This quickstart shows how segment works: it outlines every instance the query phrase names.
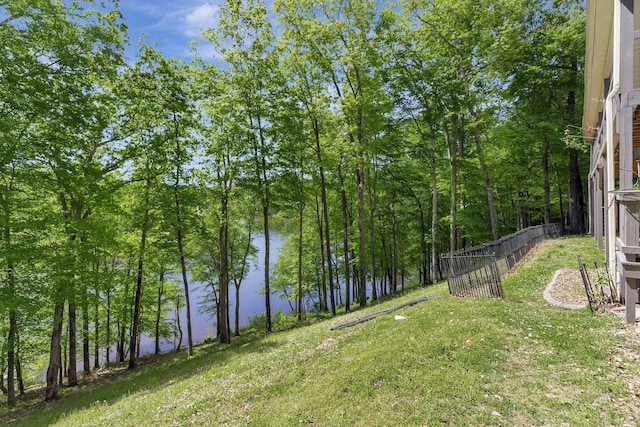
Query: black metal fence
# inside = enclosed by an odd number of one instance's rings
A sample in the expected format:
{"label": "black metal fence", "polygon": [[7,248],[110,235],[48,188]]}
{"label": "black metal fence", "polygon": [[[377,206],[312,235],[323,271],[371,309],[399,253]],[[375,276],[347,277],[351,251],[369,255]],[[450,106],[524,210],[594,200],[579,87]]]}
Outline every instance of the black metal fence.
{"label": "black metal fence", "polygon": [[485,298],[504,298],[500,276],[495,257],[493,254],[472,254],[470,255],[460,255],[452,256],[448,259],[449,267],[447,278],[450,294],[455,296]]}
{"label": "black metal fence", "polygon": [[562,233],[560,224],[547,224],[527,228],[493,242],[466,249],[456,251],[440,256],[441,270],[446,273],[450,294],[456,296],[489,297],[504,298],[500,276],[515,266],[536,244],[545,239],[559,237]]}
{"label": "black metal fence", "polygon": [[611,279],[608,269],[605,263],[605,269],[600,269],[594,262],[594,269],[591,271],[595,273],[595,282],[592,281],[586,267],[583,263],[580,256],[578,254],[578,263],[586,295],[588,300],[590,310],[593,314],[605,307],[620,303],[619,297],[617,293],[616,288]]}

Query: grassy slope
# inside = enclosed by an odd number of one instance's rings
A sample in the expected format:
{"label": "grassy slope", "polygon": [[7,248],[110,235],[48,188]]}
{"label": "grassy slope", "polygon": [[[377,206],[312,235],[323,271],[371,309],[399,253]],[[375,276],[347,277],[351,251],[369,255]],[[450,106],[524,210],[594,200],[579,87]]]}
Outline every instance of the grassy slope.
{"label": "grassy slope", "polygon": [[[528,262],[504,280],[506,300],[472,300],[449,297],[443,283],[361,311],[287,332],[243,337],[224,347],[214,344],[199,346],[191,360],[183,354],[168,356],[147,367],[97,386],[91,385],[66,392],[60,400],[48,405],[40,404],[12,425],[105,425],[124,426],[159,425],[228,425],[287,426],[309,424],[324,426],[377,426],[450,424],[457,425],[619,425],[640,423],[634,401],[635,397],[625,378],[638,377],[640,368],[618,354],[629,334],[615,334],[627,330],[622,320],[608,316],[591,316],[587,310],[573,311],[547,306],[541,293],[557,268],[576,266],[576,253],[587,263],[603,259],[590,238],[570,238],[543,245]],[[333,331],[329,327],[439,290],[443,292],[436,298],[349,328]],[[12,417],[0,409],[0,424]],[[394,314],[404,315],[406,320],[394,320]]]}

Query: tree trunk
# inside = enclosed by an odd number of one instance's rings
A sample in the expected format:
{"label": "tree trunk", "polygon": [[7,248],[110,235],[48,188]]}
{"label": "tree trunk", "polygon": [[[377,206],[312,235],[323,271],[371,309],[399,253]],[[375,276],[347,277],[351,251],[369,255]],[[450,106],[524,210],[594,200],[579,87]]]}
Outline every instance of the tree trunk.
{"label": "tree trunk", "polygon": [[160,354],[160,329],[161,319],[162,299],[164,292],[164,284],[165,268],[164,263],[161,262],[157,298],[156,308],[155,331],[155,343],[154,354]]}
{"label": "tree trunk", "polygon": [[423,206],[419,199],[416,196],[416,201],[418,208],[419,229],[420,241],[420,246],[421,260],[418,268],[419,272],[419,280],[418,284],[422,286],[426,285],[430,280],[428,260],[429,257],[428,252],[427,243],[425,214]]}
{"label": "tree trunk", "polygon": [[[235,327],[235,337],[240,336],[240,288],[243,281],[244,280],[248,265],[248,258],[251,250],[253,235],[253,227],[255,219],[255,212],[251,206],[250,217],[247,226],[248,226],[246,240],[246,244],[244,248],[244,251],[241,262],[241,266],[239,274],[233,278],[235,290],[235,311],[234,315]],[[230,159],[227,158],[227,164],[230,164]],[[236,271],[236,268],[231,268],[232,271]],[[233,260],[233,256],[230,258]]]}
{"label": "tree trunk", "polygon": [[563,198],[562,183],[560,179],[557,166],[554,161],[554,167],[557,184],[558,191],[559,209],[561,221],[561,232],[563,235],[566,233],[565,224],[565,218],[564,203]]}
{"label": "tree trunk", "polygon": [[[142,333],[140,329],[140,327],[137,332],[136,339],[136,359],[140,359],[140,353],[141,339]],[[140,317],[144,316],[144,306],[141,307]]]}
{"label": "tree trunk", "polygon": [[499,240],[499,235],[497,225],[497,219],[493,191],[482,147],[481,140],[480,131],[477,123],[479,119],[477,113],[469,101],[469,108],[474,121],[473,131],[475,143],[476,151],[483,175],[484,183],[487,196],[492,234],[493,241]]}
{"label": "tree trunk", "polygon": [[445,127],[445,136],[447,140],[447,144],[449,153],[450,165],[450,195],[451,199],[450,204],[450,251],[452,252],[457,250],[457,174],[458,133],[459,134],[457,118],[454,116],[453,123],[453,136],[450,136]]}
{"label": "tree trunk", "polygon": [[366,292],[366,259],[365,236],[365,224],[364,201],[364,172],[362,168],[358,167],[356,170],[356,178],[358,201],[358,215],[359,237],[359,306],[365,306],[367,301]]}
{"label": "tree trunk", "polygon": [[124,326],[121,326],[122,320],[117,316],[116,325],[116,329],[118,335],[116,345],[116,359],[117,363],[122,363],[124,360],[123,352],[124,353],[124,335],[125,330]]}
{"label": "tree trunk", "polygon": [[90,321],[89,317],[88,294],[88,289],[86,285],[83,285],[81,288],[82,296],[81,294],[82,310],[82,338],[83,344],[83,372],[85,377],[90,375],[91,371],[90,362],[90,340],[89,325]]}
{"label": "tree trunk", "polygon": [[345,303],[345,311],[350,312],[351,295],[350,294],[350,263],[348,217],[348,207],[346,195],[345,186],[340,164],[338,164],[338,175],[340,183],[341,202],[342,212],[343,238],[344,261],[345,267],[345,290],[346,294]]}
{"label": "tree trunk", "polygon": [[98,369],[100,365],[99,354],[100,343],[99,342],[99,303],[100,299],[98,285],[96,282],[95,288],[94,321],[94,370]]}
{"label": "tree trunk", "polygon": [[[6,355],[4,352],[0,352],[0,372],[4,373],[5,371]],[[4,374],[0,375],[0,390],[2,393],[6,395],[8,391],[4,383]]]}
{"label": "tree trunk", "polygon": [[125,360],[125,341],[127,324],[129,323],[129,317],[131,309],[129,294],[130,288],[130,284],[129,280],[131,277],[132,271],[132,266],[134,259],[132,255],[127,262],[127,273],[125,283],[125,287],[119,315],[117,319],[118,340],[116,345],[117,349],[117,359],[119,363],[123,363]]}
{"label": "tree trunk", "polygon": [[398,247],[397,243],[398,239],[397,226],[397,218],[395,214],[395,210],[392,205],[392,265],[392,289],[395,294],[398,290],[398,285],[397,281],[398,277]]}
{"label": "tree trunk", "polygon": [[226,197],[227,188],[225,183],[225,196],[222,197],[220,209],[220,222],[218,230],[218,243],[220,258],[219,285],[219,299],[218,308],[219,330],[219,342],[223,344],[227,344],[231,342],[228,320],[229,314],[228,312],[229,308],[229,262],[227,248],[228,250],[228,201]]}
{"label": "tree trunk", "polygon": [[[353,302],[359,301],[359,297],[360,281],[358,275],[359,269],[355,262],[354,262],[352,266],[352,278]],[[351,258],[352,260],[356,259],[355,250],[351,250]]]}
{"label": "tree trunk", "polygon": [[[266,144],[260,117],[257,118],[258,139],[257,144],[253,148],[253,155],[255,160],[257,185],[262,206],[263,228],[265,243],[264,266],[265,313],[265,328],[267,332],[272,332],[272,327],[270,293],[270,248],[269,207],[270,203],[269,186],[267,172],[267,164],[265,156]],[[250,126],[254,127],[254,117],[249,117]]]}
{"label": "tree trunk", "polygon": [[184,254],[184,246],[181,226],[182,222],[180,216],[179,198],[176,191],[175,195],[176,207],[176,212],[178,224],[177,237],[177,242],[179,253],[182,277],[184,288],[187,329],[188,347],[188,356],[192,356],[193,352],[193,344],[191,322],[191,314],[190,305],[189,286],[186,266],[186,262]]}
{"label": "tree trunk", "polygon": [[332,260],[331,249],[330,232],[328,212],[328,206],[323,166],[320,167],[321,183],[321,188],[322,206],[325,231],[324,235],[325,239],[328,277],[329,285],[330,303],[332,315],[335,316],[336,312],[335,293]]}
{"label": "tree trunk", "polygon": [[302,275],[303,265],[303,227],[304,204],[301,200],[299,203],[298,234],[298,249],[297,284],[298,288],[297,303],[297,318],[299,321],[302,320],[302,315],[303,291],[302,286],[303,280]]}
{"label": "tree trunk", "polygon": [[59,394],[59,388],[58,375],[61,371],[61,342],[63,322],[64,306],[64,302],[59,302],[56,303],[54,310],[54,318],[51,342],[50,341],[49,363],[46,376],[46,381],[45,400],[51,400],[57,398]]}
{"label": "tree trunk", "polygon": [[174,130],[174,134],[176,146],[176,153],[178,157],[176,167],[176,171],[174,187],[174,193],[177,230],[177,243],[179,254],[185,297],[185,303],[187,327],[188,349],[188,356],[193,356],[193,345],[191,321],[190,299],[189,292],[189,286],[186,267],[186,263],[184,255],[183,229],[183,224],[181,216],[181,210],[179,194],[179,188],[181,177],[181,161],[182,150],[180,146],[180,140],[179,123],[175,112],[173,115]]}
{"label": "tree trunk", "polygon": [[106,337],[106,341],[105,345],[106,349],[106,355],[105,359],[106,365],[108,368],[110,365],[111,339],[111,289],[109,288],[106,295],[107,302],[106,315],[106,334],[105,332]]}
{"label": "tree trunk", "polygon": [[234,336],[239,337],[240,335],[240,319],[239,321],[240,313],[240,287],[239,283],[236,283],[235,288],[235,296],[234,319]]}
{"label": "tree trunk", "polygon": [[[67,360],[67,342],[65,341],[64,343],[59,346],[59,360],[62,362],[59,371],[59,387],[63,387],[63,381],[64,377],[66,377],[68,372],[67,367],[66,358]],[[64,353],[64,358],[63,356]]]}
{"label": "tree trunk", "polygon": [[70,300],[68,304],[68,345],[69,355],[68,364],[69,362],[68,371],[68,385],[71,387],[77,386],[78,382],[77,377],[77,323],[76,310],[73,293],[75,291],[71,290]]}
{"label": "tree trunk", "polygon": [[128,319],[129,305],[127,304],[129,292],[129,281],[130,271],[127,274],[127,279],[125,283],[125,288],[123,305],[122,307],[120,316],[118,317],[119,331],[119,337],[117,347],[117,357],[119,363],[123,363],[125,360],[125,338],[126,324],[128,323]]}
{"label": "tree trunk", "polygon": [[[14,374],[16,365],[16,354],[15,349],[17,330],[16,313],[12,303],[9,313],[9,330],[7,344],[8,344],[7,359],[7,402],[9,407],[14,407],[16,402]],[[0,375],[4,375],[1,371]],[[12,279],[8,280],[12,282]]]}
{"label": "tree trunk", "polygon": [[582,180],[579,172],[578,181],[578,192],[577,190],[578,200],[579,221],[578,223],[581,236],[582,235],[586,234],[587,230],[587,213],[586,208],[584,202],[584,195],[583,191],[584,189],[583,185]]}
{"label": "tree trunk", "polygon": [[[570,224],[571,232],[577,234],[586,234],[585,219],[585,212],[583,196],[583,191],[578,158],[579,153],[575,148],[569,148],[569,206]],[[576,104],[575,92],[573,90],[568,93],[567,100],[567,122],[573,124],[575,120]],[[571,60],[572,80],[575,84],[577,80],[578,65],[576,60]]]}
{"label": "tree trunk", "polygon": [[182,330],[179,312],[180,308],[180,297],[176,295],[176,313],[175,311],[176,326],[178,334],[177,346],[175,350],[178,353],[181,349],[182,342],[183,338],[183,332]]}
{"label": "tree trunk", "polygon": [[318,311],[322,311],[322,306],[323,304],[321,299],[322,291],[322,283],[321,276],[319,273],[320,267],[318,262],[316,260],[315,264],[316,270],[315,268],[316,276],[316,283],[318,295],[318,308],[317,306]]}
{"label": "tree trunk", "polygon": [[266,322],[265,326],[267,332],[271,332],[272,328],[270,296],[270,237],[269,220],[268,197],[267,200],[263,206],[263,216],[265,239],[265,250],[264,263],[265,275],[264,273],[265,281],[265,308]]}
{"label": "tree trunk", "polygon": [[573,234],[584,234],[585,230],[582,196],[582,182],[580,174],[578,158],[578,151],[574,149],[570,149],[569,154],[569,173],[570,177],[569,182],[569,201],[570,223],[570,229]]}
{"label": "tree trunk", "polygon": [[375,244],[375,226],[374,228],[376,203],[375,200],[376,196],[375,194],[377,182],[377,172],[374,157],[374,172],[372,185],[367,186],[369,202],[369,216],[370,226],[369,230],[370,250],[370,257],[371,265],[370,269],[372,289],[371,300],[375,302],[378,298],[376,287],[376,267]]}
{"label": "tree trunk", "polygon": [[324,222],[324,233],[326,253],[327,267],[329,285],[331,312],[335,317],[336,310],[332,261],[330,231],[326,185],[320,141],[320,135],[318,121],[314,119],[313,124],[316,146],[317,159],[319,167],[320,183],[321,189],[322,215]]}
{"label": "tree trunk", "polygon": [[19,355],[19,352],[15,352],[18,354],[15,358],[15,366],[16,376],[18,384],[18,390],[20,395],[24,395],[25,391],[24,381],[23,377],[21,359],[18,355]]}
{"label": "tree trunk", "polygon": [[[4,221],[5,221],[4,232],[5,255],[7,262],[6,278],[7,284],[7,293],[9,309],[9,328],[7,342],[7,401],[9,407],[13,407],[16,403],[15,394],[15,387],[14,376],[16,355],[17,319],[15,296],[15,282],[13,252],[11,237],[11,231],[9,227],[10,221],[10,204],[7,199],[3,199]],[[0,377],[3,373],[0,369]]]}
{"label": "tree trunk", "polygon": [[548,137],[545,132],[543,139],[542,160],[541,160],[543,172],[543,179],[544,201],[544,224],[551,224],[551,215],[550,192],[549,163],[549,152],[550,146]]}
{"label": "tree trunk", "polygon": [[390,281],[391,273],[389,268],[390,262],[390,254],[388,253],[386,239],[384,236],[387,233],[383,233],[383,236],[381,239],[381,251],[382,251],[380,263],[380,271],[382,272],[381,279],[381,294],[386,296],[387,292],[387,285]]}
{"label": "tree trunk", "polygon": [[582,183],[579,167],[578,156],[578,150],[571,148],[569,151],[569,205],[570,227],[571,232],[575,234],[585,234],[584,210],[582,196],[583,196]]}
{"label": "tree trunk", "polygon": [[146,246],[146,240],[149,217],[150,181],[148,178],[145,183],[145,194],[143,220],[141,227],[141,237],[139,250],[135,294],[133,318],[133,323],[130,340],[130,353],[128,369],[134,369],[137,364],[137,341],[140,324],[140,316],[143,278],[144,270],[144,257]]}
{"label": "tree trunk", "polygon": [[431,273],[428,277],[430,282],[433,276],[433,282],[437,281],[438,260],[437,241],[438,208],[437,176],[437,164],[436,139],[432,135],[431,142],[432,153],[431,160],[432,202],[431,231]]}
{"label": "tree trunk", "polygon": [[325,312],[328,311],[327,297],[326,276],[326,270],[324,240],[323,226],[321,216],[319,203],[317,195],[315,199],[316,205],[316,222],[319,239],[318,240],[320,246],[321,268],[321,284],[320,303],[321,305],[320,310]]}

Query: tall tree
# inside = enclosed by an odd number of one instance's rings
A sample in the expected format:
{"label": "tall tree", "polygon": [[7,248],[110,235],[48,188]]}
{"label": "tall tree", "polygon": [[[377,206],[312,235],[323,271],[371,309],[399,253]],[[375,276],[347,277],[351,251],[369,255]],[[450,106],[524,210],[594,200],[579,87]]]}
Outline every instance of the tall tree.
{"label": "tall tree", "polygon": [[273,50],[274,38],[265,5],[261,1],[251,0],[243,3],[237,0],[228,0],[223,7],[218,28],[207,32],[207,36],[218,48],[229,65],[227,74],[233,88],[237,93],[237,109],[243,112],[244,121],[241,125],[242,136],[246,144],[248,157],[252,165],[247,167],[253,169],[251,185],[255,190],[261,203],[263,230],[265,240],[264,271],[266,329],[269,333],[272,329],[270,294],[270,227],[269,223],[271,200],[271,175],[274,147],[269,128],[270,124],[270,104],[275,101],[269,95],[277,81],[278,74]]}
{"label": "tall tree", "polygon": [[453,3],[445,1],[436,1],[414,8],[412,13],[423,26],[424,35],[436,46],[440,46],[440,53],[450,59],[451,76],[455,78],[456,91],[461,101],[462,112],[468,115],[468,126],[475,145],[475,153],[479,162],[486,192],[493,240],[497,240],[499,236],[494,194],[481,136],[486,135],[487,119],[492,112],[491,93],[494,89],[492,85],[490,69],[493,60],[488,54],[494,38],[492,30],[500,28],[508,12],[508,3],[497,0],[478,1],[461,1]]}
{"label": "tall tree", "polygon": [[186,67],[175,62],[165,63],[169,72],[164,83],[168,83],[165,94],[166,107],[170,117],[171,123],[167,131],[167,136],[175,145],[174,157],[175,167],[175,179],[173,185],[173,192],[175,203],[176,227],[176,237],[184,288],[187,325],[188,355],[193,355],[193,340],[191,316],[191,299],[189,295],[189,285],[184,247],[185,228],[183,199],[181,197],[181,188],[184,178],[184,168],[189,159],[185,140],[189,138],[189,129],[186,124],[192,119],[187,110],[189,102],[188,95],[184,94],[185,89],[184,85],[186,81]]}
{"label": "tall tree", "polygon": [[364,306],[367,300],[366,289],[367,278],[365,194],[365,179],[369,145],[379,130],[380,118],[378,99],[385,99],[380,84],[374,76],[375,70],[379,56],[376,49],[377,44],[372,36],[374,32],[377,12],[375,3],[369,1],[351,2],[333,1],[319,2],[311,1],[289,2],[283,1],[277,4],[281,19],[290,36],[301,49],[309,51],[322,73],[326,84],[330,84],[334,100],[334,104],[340,111],[340,121],[343,137],[349,144],[343,148],[352,158],[357,191],[359,304]]}
{"label": "tall tree", "polygon": [[[306,146],[314,152],[320,188],[321,212],[324,242],[322,246],[326,252],[326,266],[332,312],[335,316],[336,307],[332,249],[326,172],[327,166],[328,151],[332,149],[331,144],[331,138],[326,138],[332,133],[329,129],[330,117],[328,113],[330,105],[330,97],[326,83],[326,79],[319,64],[314,59],[314,52],[307,50],[305,46],[300,44],[300,36],[294,31],[287,31],[280,40],[284,58],[283,62],[287,71],[295,77],[291,86],[289,93],[293,100],[301,106],[301,116],[291,115],[291,108],[286,115],[281,117],[281,121],[293,117],[298,117],[308,129],[300,131],[308,134],[309,141]],[[284,4],[280,4],[279,8],[287,13]]]}
{"label": "tall tree", "polygon": [[[187,347],[189,357],[193,352],[193,339],[191,319],[191,302],[185,250],[185,241],[187,229],[186,204],[188,193],[184,190],[188,186],[187,165],[191,160],[196,144],[192,137],[196,115],[194,108],[195,99],[193,94],[191,70],[185,63],[176,59],[168,60],[152,48],[143,47],[138,94],[143,99],[139,106],[139,114],[146,123],[141,129],[145,129],[148,134],[157,136],[148,139],[147,144],[153,143],[152,151],[156,151],[155,158],[156,165],[148,172],[157,175],[163,172],[165,179],[164,184],[171,188],[176,242],[185,298],[185,304],[187,324]],[[163,153],[164,159],[160,159],[159,153]],[[172,170],[166,166],[172,165]],[[147,154],[146,159],[152,158]]]}
{"label": "tall tree", "polygon": [[[584,232],[584,213],[582,204],[580,169],[583,165],[578,162],[580,148],[572,138],[568,148],[563,137],[565,129],[574,129],[577,110],[576,99],[582,91],[582,79],[584,40],[585,11],[581,5],[572,1],[560,1],[551,3],[524,3],[517,13],[513,13],[505,24],[509,31],[501,31],[492,50],[498,59],[494,64],[498,71],[510,81],[505,96],[514,107],[503,130],[507,133],[502,138],[512,159],[521,159],[522,163],[512,173],[519,173],[519,179],[510,181],[526,193],[535,195],[542,191],[542,217],[545,224],[562,217],[560,201],[554,197],[551,175],[569,173],[570,215],[571,228],[576,233]],[[539,159],[541,169],[527,167],[532,158]],[[570,168],[555,169],[560,159],[567,162]],[[507,144],[512,139],[531,142],[522,144]],[[539,203],[535,202],[533,209],[539,210]],[[539,181],[543,183],[543,187],[537,191]],[[564,190],[559,186],[560,195]],[[552,205],[554,198],[558,204]],[[542,176],[538,176],[539,169]]]}
{"label": "tall tree", "polygon": [[[32,158],[41,166],[40,174],[46,186],[58,197],[62,221],[58,226],[65,230],[68,256],[81,247],[86,234],[82,223],[101,200],[103,178],[121,164],[122,152],[109,135],[107,123],[113,110],[107,82],[115,78],[118,68],[123,63],[121,55],[125,29],[116,10],[109,10],[107,4],[100,10],[87,8],[81,3],[66,5],[61,3],[33,2],[26,4],[20,3],[10,6],[2,4],[11,17],[2,24],[4,30],[10,29],[11,46],[16,47],[16,55],[25,67],[15,68],[16,74],[8,74],[5,78],[19,80],[25,94],[35,93],[39,94],[20,107],[30,117],[29,140],[34,151]],[[58,288],[53,293],[55,301],[53,332],[51,338],[50,362],[47,378],[46,399],[55,398],[58,392],[57,373],[60,367],[59,350],[62,328],[62,318],[65,299],[69,301],[69,314],[75,315],[76,273],[73,262],[70,272],[59,275]],[[75,322],[70,318],[70,351],[75,349]],[[77,383],[74,364],[69,377],[70,384]],[[75,350],[70,355],[70,361],[75,363]],[[26,22],[36,22],[42,25],[22,25]],[[97,90],[100,86],[108,90]]]}

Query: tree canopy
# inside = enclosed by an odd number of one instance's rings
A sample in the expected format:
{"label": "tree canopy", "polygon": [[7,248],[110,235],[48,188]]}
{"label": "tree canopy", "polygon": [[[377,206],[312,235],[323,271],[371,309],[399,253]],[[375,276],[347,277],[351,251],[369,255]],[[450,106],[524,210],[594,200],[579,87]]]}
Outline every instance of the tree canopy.
{"label": "tree canopy", "polygon": [[[533,224],[561,222],[574,232],[584,231],[584,205],[581,185],[587,154],[579,146],[564,144],[564,128],[578,123],[582,85],[585,11],[576,1],[456,0],[405,0],[392,4],[363,0],[276,0],[271,8],[259,0],[226,0],[217,26],[203,32],[213,57],[167,58],[153,47],[143,45],[133,62],[123,60],[128,28],[116,2],[0,1],[0,197],[0,333],[8,403],[25,387],[21,366],[36,366],[45,354],[48,360],[46,399],[57,398],[61,382],[76,385],[78,356],[86,373],[117,358],[135,368],[142,336],[154,337],[158,353],[161,341],[174,338],[180,348],[186,326],[189,353],[193,344],[190,313],[203,302],[215,322],[216,338],[226,343],[239,332],[240,286],[254,262],[264,264],[265,330],[272,331],[271,296],[286,297],[300,320],[308,309],[331,312],[399,291],[410,279],[424,286],[440,278],[438,258],[442,253],[496,239]],[[277,262],[270,270],[270,234],[276,228],[288,236]],[[207,301],[191,301],[189,290],[194,281],[206,285]],[[265,259],[256,260],[255,239],[265,238]],[[176,313],[186,305],[187,324],[182,326]]]}

